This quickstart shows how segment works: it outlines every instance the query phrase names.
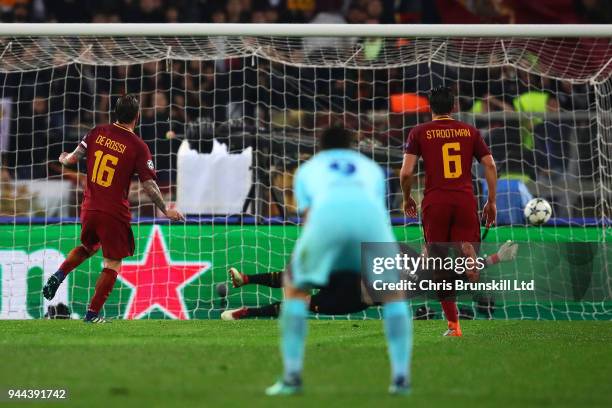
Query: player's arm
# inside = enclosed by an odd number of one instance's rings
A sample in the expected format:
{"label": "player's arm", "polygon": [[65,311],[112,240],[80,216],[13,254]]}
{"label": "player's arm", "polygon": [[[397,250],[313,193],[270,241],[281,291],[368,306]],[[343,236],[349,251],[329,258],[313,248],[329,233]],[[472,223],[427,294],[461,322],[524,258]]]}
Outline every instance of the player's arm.
{"label": "player's arm", "polygon": [[411,192],[414,176],[414,172],[418,158],[417,154],[405,153],[403,159],[402,166],[400,172],[400,183],[403,194],[404,212],[409,217],[417,217],[417,204],[411,196]]}
{"label": "player's arm", "polygon": [[308,208],[307,208],[302,211],[301,216],[302,224],[305,224],[307,222],[308,214]]}
{"label": "player's arm", "polygon": [[484,169],[484,174],[488,189],[488,196],[487,201],[483,209],[483,216],[485,219],[487,227],[493,224],[496,218],[496,196],[497,174],[496,165],[492,155],[488,154],[481,158],[480,162]]}
{"label": "player's arm", "polygon": [[484,207],[482,216],[485,219],[487,228],[491,226],[496,221],[496,196],[497,174],[496,164],[490,151],[486,145],[482,137],[477,129],[475,129],[475,133],[474,156],[480,163],[483,166],[485,179],[488,187],[488,196],[487,201]]}
{"label": "player's arm", "polygon": [[81,144],[79,144],[72,153],[62,152],[59,158],[59,162],[64,166],[72,166],[78,163],[81,158],[85,156],[86,152],[86,148]]}
{"label": "player's arm", "polygon": [[145,192],[160,211],[173,221],[184,221],[185,219],[183,215],[178,211],[174,209],[168,209],[162,194],[159,187],[154,179],[149,179],[143,182],[143,187]]}
{"label": "player's arm", "polygon": [[297,213],[301,216],[302,220],[302,225],[306,223],[309,210],[311,203],[311,198],[307,188],[305,180],[307,176],[303,168],[299,168],[295,174],[294,179],[294,194],[297,207]]}
{"label": "player's arm", "polygon": [[84,136],[74,151],[70,153],[62,152],[58,160],[62,166],[73,166],[77,164],[81,158],[85,156],[87,152],[88,142],[89,140],[95,132],[97,128],[93,128]]}
{"label": "player's arm", "polygon": [[158,209],[172,221],[184,221],[185,219],[183,215],[177,210],[169,207],[168,209],[162,194],[156,181],[156,174],[151,154],[146,144],[141,141],[138,146],[140,150],[136,159],[135,169],[142,184],[145,192]]}

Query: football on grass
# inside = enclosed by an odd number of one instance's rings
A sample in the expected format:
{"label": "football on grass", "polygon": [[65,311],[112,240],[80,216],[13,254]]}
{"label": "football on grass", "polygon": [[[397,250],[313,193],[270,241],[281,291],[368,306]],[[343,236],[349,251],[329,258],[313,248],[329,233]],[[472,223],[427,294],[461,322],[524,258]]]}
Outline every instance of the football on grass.
{"label": "football on grass", "polygon": [[525,217],[530,224],[535,225],[541,225],[547,222],[551,218],[552,212],[552,208],[548,201],[541,198],[535,198],[530,200],[525,207],[524,212]]}

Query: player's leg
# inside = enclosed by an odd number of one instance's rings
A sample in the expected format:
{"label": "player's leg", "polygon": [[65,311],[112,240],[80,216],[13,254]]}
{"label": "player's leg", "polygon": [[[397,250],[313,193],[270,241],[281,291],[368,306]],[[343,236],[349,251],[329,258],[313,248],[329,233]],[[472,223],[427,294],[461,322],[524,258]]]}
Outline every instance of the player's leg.
{"label": "player's leg", "polygon": [[[475,260],[480,249],[480,224],[475,203],[473,206],[465,207],[460,206],[456,207],[456,216],[451,228],[451,240],[457,247],[460,254],[464,257]],[[478,281],[479,275],[479,270],[474,269],[466,271],[466,275],[469,280],[473,282]]]}
{"label": "player's leg", "polygon": [[[410,369],[412,349],[412,338],[413,332],[409,304],[403,291],[390,291],[382,293],[384,326],[391,369],[391,384],[388,391],[393,394],[404,395],[409,393],[411,388],[410,377]],[[400,253],[400,246],[396,243],[392,229],[381,222],[377,233],[364,240],[372,242],[387,242],[388,244],[377,250],[376,256],[382,256],[386,258],[393,258]],[[396,283],[400,281],[400,270],[391,270],[375,277],[389,283]],[[365,257],[370,257],[366,252]],[[373,277],[367,277],[369,281]]]}
{"label": "player's leg", "polygon": [[[454,288],[449,290],[442,289],[435,291],[439,300],[444,314],[447,321],[447,329],[443,334],[444,336],[457,337],[461,337],[462,333],[461,329],[456,301],[456,292]],[[436,270],[433,271],[434,282],[440,284],[443,282],[453,282],[456,278],[454,271]]]}
{"label": "player's leg", "polygon": [[[454,214],[450,229],[450,240],[458,249],[458,251],[462,256],[475,259],[479,250],[480,234],[480,225],[475,205],[470,207],[458,206],[453,207]],[[444,335],[450,337],[462,337],[462,331],[458,315],[458,311],[456,303],[456,295],[454,291],[442,291],[439,293],[441,304],[448,322],[448,328]],[[467,272],[468,279],[473,281],[478,279],[478,273],[472,270]]]}
{"label": "player's leg", "polygon": [[275,302],[264,306],[256,307],[243,307],[224,311],[221,315],[221,319],[227,321],[244,319],[249,318],[263,317],[272,318],[277,318],[279,315],[281,304],[281,302]]}
{"label": "player's leg", "polygon": [[[309,297],[308,308],[310,312],[328,315],[338,315],[362,312],[372,305],[362,301],[361,286],[361,278],[357,271],[353,272],[338,272],[331,275],[329,284],[320,290],[315,294]],[[275,318],[279,316],[281,302],[275,302],[273,303],[259,307],[243,307],[224,311],[221,315],[222,320],[235,320],[258,317],[264,317]]]}
{"label": "player's leg", "polygon": [[[308,308],[310,312],[328,315],[338,315],[362,312],[371,306],[371,305],[362,301],[361,296],[361,290],[359,286],[360,280],[360,276],[356,273],[351,272],[348,284],[339,283],[333,283],[331,278],[329,285],[323,288],[313,295],[309,297]],[[275,302],[264,306],[256,307],[243,307],[224,311],[221,315],[222,320],[226,321],[260,317],[277,318],[279,315],[281,302]],[[357,286],[352,283],[355,278],[358,282]]]}
{"label": "player's leg", "polygon": [[236,267],[232,267],[228,270],[228,274],[232,282],[233,287],[236,288],[249,284],[261,285],[273,288],[278,288],[282,287],[282,282],[283,272],[279,271],[266,273],[248,275],[239,271]]}
{"label": "player's leg", "polygon": [[281,352],[283,360],[283,377],[273,385],[266,389],[266,395],[272,396],[279,395],[289,395],[301,392],[303,363],[304,358],[305,342],[307,331],[308,300],[309,296],[307,291],[295,287],[290,283],[285,284],[285,298],[282,304],[280,316],[281,344]]}
{"label": "player's leg", "polygon": [[[233,287],[236,288],[249,284],[256,284],[274,288],[278,288],[282,287],[283,272],[282,271],[248,275],[241,272],[236,267],[232,267],[228,270],[228,274],[232,282]],[[280,309],[280,302],[273,303],[259,307],[243,307],[224,311],[221,315],[221,319],[227,321],[259,317],[267,317],[274,318],[278,317]]]}
{"label": "player's leg", "polygon": [[123,258],[133,255],[135,246],[134,241],[134,237],[129,222],[120,220],[107,214],[99,213],[96,216],[96,232],[100,239],[104,260],[103,269],[97,281],[94,294],[90,302],[85,319],[86,322],[97,323],[103,323],[107,321],[100,316],[100,312],[104,304],[112,291],[120,269]]}
{"label": "player's leg", "polygon": [[[385,333],[391,370],[391,384],[388,391],[394,394],[408,394],[410,390],[410,367],[412,343],[412,321],[410,316],[409,305],[405,298],[403,291],[379,291],[373,290],[372,282],[379,281],[390,284],[400,282],[400,271],[396,269],[387,270],[380,274],[374,274],[371,268],[365,268],[361,274],[364,284],[364,289],[373,302],[382,302]],[[382,210],[378,213],[373,209],[363,213],[368,213],[369,217],[362,219],[353,232],[354,239],[352,245],[348,247],[348,253],[342,253],[341,259],[345,261],[349,260],[354,264],[345,266],[362,270],[362,258],[366,265],[371,265],[375,258],[395,259],[397,255],[401,253],[400,247],[397,242],[386,211]],[[371,245],[362,245],[362,243],[378,243]]]}
{"label": "player's leg", "polygon": [[[247,275],[241,272],[236,267],[231,267],[228,271],[229,276],[232,282],[233,287],[236,288],[249,284],[255,284],[275,288],[281,288],[283,280],[283,271]],[[281,302],[275,302],[273,303],[259,307],[243,307],[224,311],[221,315],[221,319],[226,321],[260,317],[277,318],[279,315]]]}
{"label": "player's leg", "polygon": [[[444,258],[448,252],[448,247],[447,243],[451,243],[451,227],[454,220],[454,206],[446,204],[431,204],[423,209],[423,226],[425,239],[427,243],[427,248],[428,256],[438,258]],[[445,335],[452,333],[460,336],[461,332],[459,324],[458,313],[454,291],[447,291],[439,290],[437,294],[440,301],[443,312],[447,320],[448,328]],[[445,271],[433,270],[434,282],[438,283],[454,279],[455,277],[446,273]]]}
{"label": "player's leg", "polygon": [[97,250],[97,248],[93,249],[88,249],[83,245],[79,245],[70,251],[64,262],[63,262],[55,273],[49,277],[43,288],[43,295],[46,299],[51,300],[53,299],[59,287],[69,273],[94,254]]}
{"label": "player's leg", "polygon": [[95,225],[86,212],[85,212],[82,219],[81,244],[70,251],[64,262],[60,266],[58,270],[52,275],[48,279],[43,288],[43,296],[49,300],[53,299],[59,287],[69,273],[94,254],[99,248],[99,239],[95,230]]}
{"label": "player's leg", "polygon": [[391,297],[384,303],[383,310],[383,314],[385,333],[387,340],[391,369],[391,385],[388,391],[393,394],[405,394],[409,393],[411,388],[410,369],[412,350],[412,336],[413,332],[411,315],[408,302],[399,294],[395,297]]}
{"label": "player's leg", "polygon": [[[328,222],[324,217],[325,213],[311,213],[309,220],[296,244],[291,263],[291,267],[284,276],[283,286],[284,290],[284,297],[279,318],[281,337],[281,351],[283,362],[283,378],[267,389],[266,394],[271,396],[295,394],[301,391],[304,354],[307,331],[307,320],[310,297],[308,289],[312,287],[322,287],[327,284],[332,267],[338,256],[338,246],[342,242],[329,233]],[[336,228],[337,232],[343,228]],[[322,232],[327,231],[327,235]]]}
{"label": "player's leg", "polygon": [[90,301],[84,321],[88,323],[105,323],[108,321],[99,315],[101,309],[112,291],[118,275],[121,265],[121,259],[112,259],[104,257],[103,269],[96,283],[94,295]]}

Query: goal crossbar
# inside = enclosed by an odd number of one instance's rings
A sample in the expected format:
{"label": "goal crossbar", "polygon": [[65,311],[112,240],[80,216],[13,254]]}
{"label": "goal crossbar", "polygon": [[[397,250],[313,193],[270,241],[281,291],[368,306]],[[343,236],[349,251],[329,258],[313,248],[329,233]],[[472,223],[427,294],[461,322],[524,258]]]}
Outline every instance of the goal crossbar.
{"label": "goal crossbar", "polygon": [[0,24],[0,36],[69,36],[74,35],[85,36],[254,36],[315,37],[452,37],[456,36],[467,37],[532,37],[555,38],[598,37],[612,37],[612,25],[553,24],[547,25],[523,24],[506,25],[494,24],[439,24],[435,25],[413,24],[382,24],[378,25],[366,24],[237,24],[183,23],[151,24],[93,23],[95,24],[71,23],[58,24],[54,23],[33,24],[29,23],[11,23],[9,24]]}

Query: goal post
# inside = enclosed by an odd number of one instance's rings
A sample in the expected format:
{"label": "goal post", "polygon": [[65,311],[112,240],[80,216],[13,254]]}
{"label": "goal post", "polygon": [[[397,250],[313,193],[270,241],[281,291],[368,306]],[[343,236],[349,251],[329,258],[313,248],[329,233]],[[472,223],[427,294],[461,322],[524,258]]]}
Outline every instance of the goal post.
{"label": "goal post", "polygon": [[[479,127],[499,166],[500,182],[499,226],[490,232],[482,250],[490,253],[508,238],[522,243],[517,261],[491,269],[500,277],[537,281],[540,293],[472,293],[461,299],[463,308],[482,318],[602,319],[612,318],[612,283],[609,248],[612,207],[612,27],[605,25],[431,25],[203,24],[0,24],[0,143],[2,171],[0,198],[0,318],[43,318],[47,304],[40,295],[41,284],[79,240],[79,208],[82,197],[84,167],[63,170],[56,161],[61,151],[71,150],[90,127],[113,120],[112,109],[117,96],[129,92],[140,96],[142,110],[137,132],[151,148],[165,198],[189,214],[186,226],[163,223],[136,182],[130,194],[137,247],[135,256],[126,261],[116,287],[105,308],[105,315],[129,318],[217,318],[226,307],[262,305],[281,298],[280,290],[254,286],[229,291],[228,299],[220,299],[215,287],[227,281],[227,267],[234,266],[249,274],[284,270],[300,228],[291,184],[296,168],[316,151],[316,134],[334,122],[356,131],[360,151],[380,163],[387,177],[387,203],[398,239],[418,247],[423,239],[418,220],[403,217],[398,177],[405,140],[410,128],[430,118],[425,93],[436,85],[454,86],[458,99],[456,117]],[[59,296],[77,314],[83,314],[100,268],[101,256],[97,255],[70,274],[65,291]],[[530,196],[546,198],[553,205],[553,217],[545,227],[532,227],[523,222],[521,203]],[[485,193],[482,174],[474,167],[474,184],[480,206]],[[420,165],[415,194],[420,201],[424,184]],[[350,318],[380,317],[377,308]],[[436,308],[435,303],[420,299],[414,305]]]}

